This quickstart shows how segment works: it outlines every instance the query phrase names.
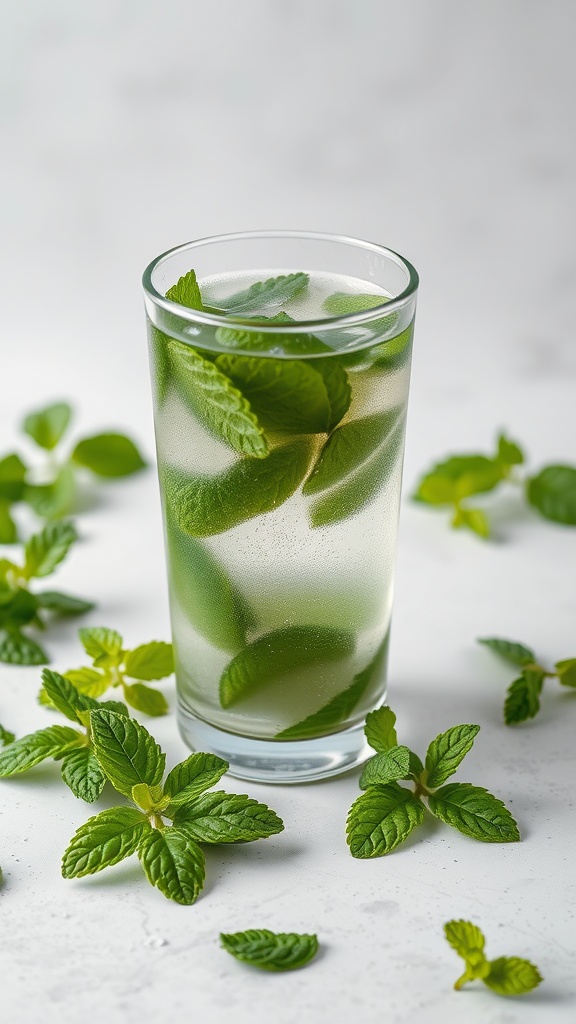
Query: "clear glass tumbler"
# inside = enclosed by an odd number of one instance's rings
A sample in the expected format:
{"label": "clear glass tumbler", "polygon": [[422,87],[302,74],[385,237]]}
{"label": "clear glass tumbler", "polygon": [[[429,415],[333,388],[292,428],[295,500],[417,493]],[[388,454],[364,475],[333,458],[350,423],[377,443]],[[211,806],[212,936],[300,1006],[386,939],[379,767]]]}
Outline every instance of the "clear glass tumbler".
{"label": "clear glass tumbler", "polygon": [[163,508],[181,734],[192,749],[210,750],[229,761],[231,774],[252,780],[287,783],[317,779],[344,771],[366,758],[363,719],[384,698],[412,338],[418,278],[410,263],[385,247],[351,238],[307,232],[265,231],[206,238],[173,249],[151,262],[143,277],[151,356],[159,473]]}

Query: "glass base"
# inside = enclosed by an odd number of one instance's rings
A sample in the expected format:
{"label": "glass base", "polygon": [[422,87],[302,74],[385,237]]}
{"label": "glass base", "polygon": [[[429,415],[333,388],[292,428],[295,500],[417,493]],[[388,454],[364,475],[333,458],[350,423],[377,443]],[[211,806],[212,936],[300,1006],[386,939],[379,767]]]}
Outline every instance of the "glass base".
{"label": "glass base", "polygon": [[282,784],[293,784],[314,781],[342,773],[363,763],[373,752],[366,742],[363,723],[349,729],[317,739],[297,741],[269,741],[240,736],[217,728],[196,717],[179,702],[178,711],[178,723],[180,732],[189,749],[214,753],[229,763],[229,773],[234,777],[255,782]]}

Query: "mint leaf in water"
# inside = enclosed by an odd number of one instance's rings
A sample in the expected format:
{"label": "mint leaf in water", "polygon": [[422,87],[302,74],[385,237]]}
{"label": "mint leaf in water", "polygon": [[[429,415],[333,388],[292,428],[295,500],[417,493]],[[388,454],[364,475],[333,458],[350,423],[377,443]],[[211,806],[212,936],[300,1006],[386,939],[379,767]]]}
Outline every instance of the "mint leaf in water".
{"label": "mint leaf in water", "polygon": [[353,654],[355,643],[353,634],[348,631],[318,626],[298,626],[278,629],[264,635],[243,649],[226,667],[220,681],[220,701],[222,707],[228,708],[256,689],[272,682],[290,671],[318,663],[345,658]]}
{"label": "mint leaf in water", "polygon": [[576,525],[576,467],[561,465],[550,465],[541,470],[539,474],[529,479],[526,484],[526,496],[529,503],[544,517],[555,522],[567,525]]}
{"label": "mint leaf in water", "polygon": [[88,469],[98,476],[109,478],[123,477],[134,473],[145,467],[146,464],[134,442],[127,437],[117,433],[102,433],[79,441],[72,452],[72,461],[77,465]]}
{"label": "mint leaf in water", "polygon": [[540,708],[540,698],[546,677],[557,677],[561,685],[576,686],[576,659],[569,659],[555,663],[555,671],[548,670],[537,661],[535,651],[520,643],[499,638],[480,638],[478,642],[488,647],[507,661],[522,668],[520,677],[512,682],[507,691],[504,708],[504,718],[507,725],[518,724],[536,716]]}
{"label": "mint leaf in water", "polygon": [[220,355],[216,361],[217,368],[225,374],[246,398],[261,424],[272,430],[306,434],[328,431],[331,413],[329,397],[322,375],[311,365],[299,360],[283,360],[231,355]]}
{"label": "mint leaf in water", "polygon": [[307,495],[314,494],[333,486],[357,470],[380,446],[389,436],[399,419],[401,411],[397,408],[385,412],[350,421],[334,430],[324,446],[312,471],[303,488],[303,493]]}
{"label": "mint leaf in water", "polygon": [[309,963],[316,955],[319,947],[316,934],[275,933],[265,929],[250,929],[242,932],[232,933],[222,933],[220,937],[223,948],[237,959],[252,966],[273,972],[277,972],[298,969]]}
{"label": "mint leaf in water", "polygon": [[314,370],[322,376],[328,396],[330,409],[328,424],[328,430],[333,431],[350,407],[352,395],[349,379],[345,369],[338,357],[333,357],[313,360],[309,361],[308,365],[312,366]]}
{"label": "mint leaf in water", "polygon": [[485,939],[481,930],[469,921],[461,920],[454,920],[446,923],[444,929],[446,939],[465,962],[465,973],[455,982],[454,987],[457,991],[465,984],[474,980],[481,980],[491,989],[501,995],[518,995],[531,991],[543,980],[537,968],[527,960],[515,957],[502,957],[491,961],[487,960],[485,953]]}
{"label": "mint leaf in water", "polygon": [[261,282],[256,282],[249,287],[226,298],[219,299],[217,304],[225,310],[226,314],[235,316],[246,313],[258,312],[271,306],[282,307],[290,300],[307,288],[309,283],[309,274],[298,272],[267,279]]}
{"label": "mint leaf in water", "polygon": [[326,298],[323,305],[325,310],[333,316],[338,317],[363,312],[379,306],[385,304],[390,301],[390,297],[380,294],[365,294],[336,292]]}
{"label": "mint leaf in water", "polygon": [[195,271],[192,269],[180,278],[176,284],[169,288],[166,294],[166,298],[189,308],[199,310],[203,309],[201,293],[197,281]]}
{"label": "mint leaf in water", "polygon": [[58,402],[49,405],[37,411],[29,413],[25,418],[23,424],[23,430],[41,447],[50,451],[55,448],[68,428],[72,414],[72,408],[68,403]]}

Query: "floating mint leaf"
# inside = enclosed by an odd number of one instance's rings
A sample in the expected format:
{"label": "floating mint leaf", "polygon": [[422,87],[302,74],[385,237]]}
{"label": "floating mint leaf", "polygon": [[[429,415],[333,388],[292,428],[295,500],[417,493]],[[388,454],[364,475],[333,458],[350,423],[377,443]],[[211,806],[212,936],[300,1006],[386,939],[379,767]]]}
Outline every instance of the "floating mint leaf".
{"label": "floating mint leaf", "polygon": [[323,305],[324,309],[333,316],[337,317],[347,315],[363,312],[390,302],[390,297],[383,294],[365,294],[336,292],[326,298]]}
{"label": "floating mint leaf", "polygon": [[521,840],[517,824],[511,814],[501,801],[483,788],[466,783],[450,783],[428,796],[429,809],[440,819],[466,835],[484,842],[513,842]]}
{"label": "floating mint leaf", "polygon": [[335,430],[325,444],[311,473],[303,488],[303,493],[307,495],[316,493],[333,486],[358,469],[374,453],[390,434],[399,419],[400,411],[397,407],[385,412],[350,421]]}
{"label": "floating mint leaf", "polygon": [[322,662],[341,659],[352,655],[355,644],[353,635],[349,631],[317,626],[296,626],[275,630],[261,637],[245,648],[229,663],[220,680],[220,700],[222,707],[227,708],[254,690],[279,678],[289,671]]}
{"label": "floating mint leaf", "polygon": [[328,425],[328,430],[333,431],[350,407],[352,394],[348,376],[344,367],[338,357],[334,357],[309,361],[309,365],[322,376],[329,400],[330,410]]}
{"label": "floating mint leaf", "polygon": [[167,290],[166,294],[166,298],[189,308],[199,310],[203,309],[201,293],[197,281],[195,271],[192,269],[186,274],[179,278],[178,282]]}
{"label": "floating mint leaf", "polygon": [[[251,353],[273,353],[293,356],[299,358],[318,353],[330,353],[332,349],[315,336],[307,333],[290,334],[260,332],[254,329],[220,327],[216,329],[215,338],[217,344],[227,349],[240,350]],[[289,322],[280,319],[279,315],[271,318],[262,317],[245,319],[253,319],[260,323],[265,321],[272,322]]]}
{"label": "floating mint leaf", "polygon": [[414,330],[414,321],[403,332],[377,346],[369,354],[373,358],[372,367],[378,369],[396,370],[405,365],[411,356],[412,344],[411,346]]}
{"label": "floating mint leaf", "polygon": [[313,934],[275,933],[265,929],[250,929],[242,932],[232,933],[222,933],[220,937],[223,948],[237,959],[252,966],[274,972],[298,969],[306,965],[316,956],[318,949],[317,936]]}
{"label": "floating mint leaf", "polygon": [[576,468],[564,465],[551,465],[546,467],[536,476],[528,480],[526,486],[526,495],[530,504],[547,519],[566,525],[576,525]]}
{"label": "floating mint leaf", "polygon": [[53,450],[57,445],[66,431],[70,422],[72,414],[72,408],[68,403],[59,402],[47,406],[26,416],[23,423],[23,430],[41,447],[47,450]]}
{"label": "floating mint leaf", "polygon": [[236,316],[244,313],[259,312],[262,308],[266,309],[273,305],[280,307],[284,305],[307,287],[309,283],[309,274],[299,272],[267,279],[262,282],[256,282],[246,289],[226,298],[218,299],[218,304],[223,307],[227,314]]}
{"label": "floating mint leaf", "polygon": [[310,365],[300,360],[284,360],[242,356],[222,355],[216,361],[217,368],[225,374],[246,398],[261,424],[268,429],[293,433],[306,433],[326,432],[329,428],[331,412],[328,394],[322,375]]}
{"label": "floating mint leaf", "polygon": [[378,857],[391,852],[419,825],[423,822],[425,813],[423,804],[416,798],[412,792],[399,786],[395,781],[386,785],[370,787],[364,794],[357,799],[350,810],[347,823],[347,840],[352,856],[359,859]]}
{"label": "floating mint leaf", "polygon": [[71,458],[75,464],[88,469],[95,474],[102,477],[111,478],[121,477],[135,473],[146,466],[145,462],[135,444],[126,436],[116,433],[103,433],[81,440],[74,448]]}

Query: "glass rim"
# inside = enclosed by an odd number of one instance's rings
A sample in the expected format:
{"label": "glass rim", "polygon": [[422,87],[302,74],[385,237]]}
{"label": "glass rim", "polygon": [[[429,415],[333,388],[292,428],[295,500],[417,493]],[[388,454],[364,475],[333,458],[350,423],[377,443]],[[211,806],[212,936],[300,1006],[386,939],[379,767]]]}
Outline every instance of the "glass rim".
{"label": "glass rim", "polygon": [[176,253],[198,248],[204,245],[231,241],[279,238],[321,241],[359,247],[385,257],[408,272],[408,286],[398,295],[364,311],[333,317],[282,323],[281,330],[283,334],[296,334],[312,330],[328,331],[343,327],[362,326],[400,309],[408,303],[417,292],[419,281],[418,273],[410,262],[393,250],[379,244],[342,234],[309,231],[268,229],[207,236],[173,247],[158,256],[147,265],[142,276],[142,284],[145,293],[155,305],[183,320],[219,327],[237,325],[247,332],[277,334],[279,330],[278,323],[269,324],[231,315],[220,315],[190,308],[168,299],[156,290],[152,282],[152,275],[156,268]]}

